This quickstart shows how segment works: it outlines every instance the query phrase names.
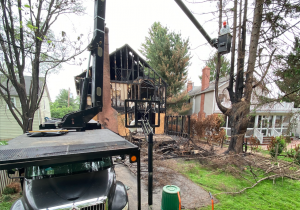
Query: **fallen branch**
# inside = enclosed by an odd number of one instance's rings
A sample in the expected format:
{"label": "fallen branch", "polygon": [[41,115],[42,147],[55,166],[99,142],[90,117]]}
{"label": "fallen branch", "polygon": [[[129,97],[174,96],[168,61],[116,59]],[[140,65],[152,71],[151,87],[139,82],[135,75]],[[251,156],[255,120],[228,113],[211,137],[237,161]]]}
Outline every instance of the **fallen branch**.
{"label": "fallen branch", "polygon": [[270,175],[272,176],[265,177],[259,180],[253,185],[251,187],[247,187],[241,190],[242,191],[234,192],[223,192],[215,194],[214,195],[214,196],[222,194],[240,194],[244,192],[245,190],[250,189],[251,189],[261,182],[268,179],[273,179],[273,181],[277,178],[281,177],[285,177],[290,178],[295,180],[299,180],[299,178],[293,177],[286,175]]}
{"label": "fallen branch", "polygon": [[198,150],[201,150],[208,153],[210,152],[200,147],[191,139],[190,140]]}

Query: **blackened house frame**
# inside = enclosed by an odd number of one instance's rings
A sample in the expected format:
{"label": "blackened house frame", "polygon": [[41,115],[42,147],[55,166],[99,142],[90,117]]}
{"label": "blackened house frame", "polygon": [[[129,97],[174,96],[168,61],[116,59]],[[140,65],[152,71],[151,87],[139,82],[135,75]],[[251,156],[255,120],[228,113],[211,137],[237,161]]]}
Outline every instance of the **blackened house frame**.
{"label": "blackened house frame", "polygon": [[111,93],[112,107],[119,111],[124,110],[124,103],[126,99],[137,100],[143,100],[160,101],[160,111],[165,113],[166,107],[166,98],[167,84],[151,66],[142,58],[127,44],[110,54],[110,67],[111,89]]}

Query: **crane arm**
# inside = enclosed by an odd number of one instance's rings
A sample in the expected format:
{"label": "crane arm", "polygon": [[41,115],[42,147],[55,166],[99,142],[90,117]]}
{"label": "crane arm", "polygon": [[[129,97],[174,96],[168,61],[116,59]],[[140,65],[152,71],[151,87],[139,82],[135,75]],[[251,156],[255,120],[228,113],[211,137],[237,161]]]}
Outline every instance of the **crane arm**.
{"label": "crane arm", "polygon": [[175,0],[175,1],[178,5],[188,17],[207,41],[212,47],[218,48],[217,43],[218,43],[217,39],[211,39],[209,35],[206,32],[201,25],[196,19],[194,16],[181,0]]}

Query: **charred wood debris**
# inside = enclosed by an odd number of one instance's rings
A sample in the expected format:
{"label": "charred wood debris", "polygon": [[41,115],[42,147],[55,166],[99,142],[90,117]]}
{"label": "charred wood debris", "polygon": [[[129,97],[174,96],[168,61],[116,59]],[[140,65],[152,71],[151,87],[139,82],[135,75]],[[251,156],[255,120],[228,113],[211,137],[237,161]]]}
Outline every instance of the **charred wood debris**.
{"label": "charred wood debris", "polygon": [[[213,156],[215,153],[213,145],[211,145],[209,150],[203,148],[199,146],[191,139],[177,136],[161,135],[155,135],[153,142],[153,154],[154,168],[161,165],[157,163],[161,160],[164,160],[180,158],[185,159],[195,159],[203,157]],[[148,143],[143,135],[138,135],[134,136],[130,136],[126,138],[134,144],[140,147],[141,155],[141,172],[147,172],[148,150]],[[123,164],[128,167],[131,172],[136,175],[136,164],[130,163],[128,159],[122,160],[124,161],[118,160]],[[145,176],[142,175],[142,178],[148,179],[147,178],[145,173]]]}

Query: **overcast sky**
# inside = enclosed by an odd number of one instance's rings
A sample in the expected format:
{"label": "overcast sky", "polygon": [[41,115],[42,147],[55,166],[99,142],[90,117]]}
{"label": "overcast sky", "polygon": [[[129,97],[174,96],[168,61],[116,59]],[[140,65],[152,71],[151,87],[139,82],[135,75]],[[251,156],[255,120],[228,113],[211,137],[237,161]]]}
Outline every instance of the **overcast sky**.
{"label": "overcast sky", "polygon": [[[144,41],[150,27],[155,21],[160,21],[163,26],[167,26],[171,30],[182,33],[182,37],[190,39],[191,52],[192,56],[191,65],[188,69],[188,78],[193,81],[196,86],[201,84],[198,76],[202,74],[202,70],[205,61],[216,51],[209,46],[204,38],[179,7],[174,0],[108,0],[106,4],[106,25],[109,29],[109,49],[110,53],[127,43],[137,52],[141,45]],[[83,34],[86,36],[93,31],[94,0],[87,0],[85,4],[87,14],[79,17],[73,16],[67,16],[61,17],[52,29],[57,33],[64,31],[68,34]],[[80,66],[64,64],[62,69],[59,73],[50,75],[47,82],[52,102],[53,102],[61,89],[66,89],[70,88],[72,93],[76,95],[74,81],[74,76],[82,72],[87,66],[87,60]],[[199,16],[195,15],[198,21],[212,38],[217,38],[218,25],[217,21],[208,21],[214,16],[210,15],[203,15]],[[216,11],[216,3],[198,4],[190,4],[185,1],[184,2],[192,12]],[[84,52],[80,57],[83,58],[88,58],[88,52]],[[90,34],[90,40],[93,34]]]}

